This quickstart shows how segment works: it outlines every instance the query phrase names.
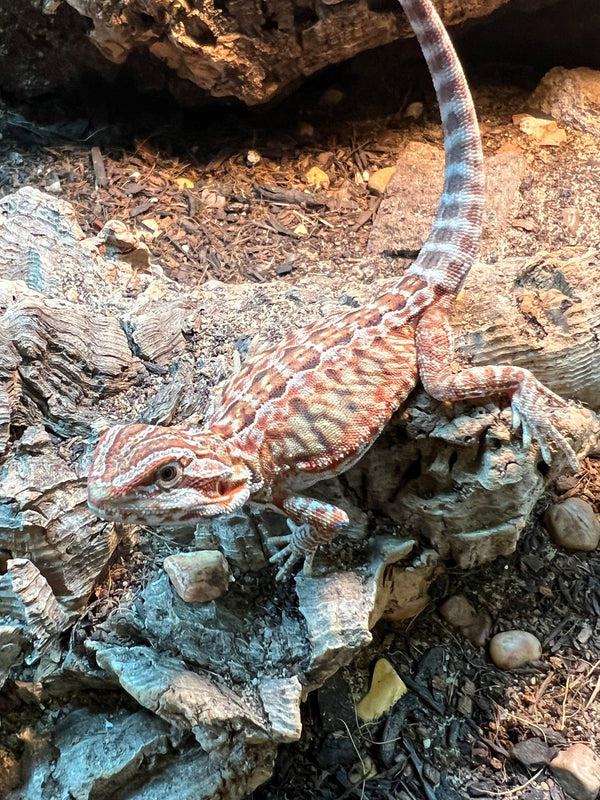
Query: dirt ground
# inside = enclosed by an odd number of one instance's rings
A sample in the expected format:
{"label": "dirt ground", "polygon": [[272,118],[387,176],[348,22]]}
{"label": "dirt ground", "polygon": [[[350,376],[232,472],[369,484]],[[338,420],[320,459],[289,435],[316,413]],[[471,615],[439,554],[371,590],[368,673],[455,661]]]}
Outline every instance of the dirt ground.
{"label": "dirt ground", "polygon": [[[139,99],[129,111],[113,107],[103,117],[85,113],[86,105],[59,113],[52,99],[35,109],[0,105],[0,196],[29,184],[56,193],[74,205],[85,233],[94,234],[111,218],[121,219],[148,244],[153,258],[172,277],[183,282],[293,280],[309,274],[351,274],[369,283],[375,277],[394,274],[394,259],[366,258],[367,241],[378,200],[366,187],[369,174],[395,164],[399,145],[408,138],[440,142],[438,115],[423,73],[416,71],[408,83],[410,90],[360,103],[344,77],[316,80],[278,107],[261,113],[210,105],[201,111],[182,111],[169,106],[154,114],[155,101]],[[515,743],[536,737],[552,747],[581,742],[599,750],[600,718],[595,697],[600,686],[600,554],[566,554],[555,549],[536,518],[514,555],[468,573],[450,569],[435,582],[430,605],[419,617],[401,625],[378,625],[371,648],[309,699],[304,709],[304,735],[301,743],[281,749],[274,779],[253,793],[254,800],[303,797],[414,800],[452,798],[509,797],[518,800],[560,800],[564,795],[544,765],[527,767],[512,755]],[[521,628],[536,634],[544,647],[540,662],[505,673],[493,667],[484,648],[477,648],[451,630],[436,611],[443,599],[459,592],[493,617],[493,632]],[[530,87],[479,83],[476,95],[488,153],[510,145],[530,154],[536,150],[511,122],[512,114],[523,110]],[[382,653],[392,662],[410,691],[379,723],[358,726],[353,702],[364,692],[372,662]],[[562,481],[559,490],[585,497],[599,510],[600,468],[588,460],[578,477]],[[577,159],[568,147],[545,154],[546,168],[570,170],[575,180],[568,190],[577,196]],[[514,255],[535,251],[541,243],[535,225],[514,225]],[[315,165],[327,173],[330,186],[312,186],[306,172]],[[424,116],[415,122],[403,116],[409,102],[425,100]]]}

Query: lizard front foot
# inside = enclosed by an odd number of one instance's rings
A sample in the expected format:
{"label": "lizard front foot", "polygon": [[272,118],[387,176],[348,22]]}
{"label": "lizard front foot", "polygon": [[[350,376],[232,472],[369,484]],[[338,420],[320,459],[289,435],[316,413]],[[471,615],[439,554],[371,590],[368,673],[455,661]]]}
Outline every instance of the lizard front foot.
{"label": "lizard front foot", "polygon": [[276,576],[277,580],[283,580],[290,575],[293,567],[299,560],[304,559],[304,573],[309,574],[314,555],[318,547],[331,541],[339,531],[349,525],[348,515],[341,509],[314,498],[288,494],[281,499],[277,506],[286,515],[290,533],[282,536],[270,537],[267,543],[280,550],[268,560],[272,563],[282,563]]}
{"label": "lizard front foot", "polygon": [[287,523],[291,533],[278,536],[270,537],[266,540],[268,545],[279,550],[269,558],[269,563],[280,566],[276,575],[276,580],[281,581],[291,576],[293,568],[300,560],[304,559],[303,574],[310,574],[316,548],[308,548],[302,545],[310,536],[310,527],[307,523],[298,525],[288,518]]}

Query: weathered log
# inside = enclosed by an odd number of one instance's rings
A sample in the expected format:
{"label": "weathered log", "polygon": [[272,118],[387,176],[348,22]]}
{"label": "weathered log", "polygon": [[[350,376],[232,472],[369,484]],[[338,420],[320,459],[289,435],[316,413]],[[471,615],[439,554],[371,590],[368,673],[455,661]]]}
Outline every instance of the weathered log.
{"label": "weathered log", "polygon": [[[168,0],[130,0],[108,4],[100,0],[68,0],[70,5],[93,21],[92,39],[110,62],[122,63],[132,51],[143,46],[177,73],[214,96],[234,96],[251,105],[268,101],[301,78],[312,74],[330,64],[342,61],[358,53],[387,43],[407,34],[408,30],[394,2],[380,7],[366,1],[320,0],[307,4],[286,0],[271,0],[267,3],[238,0],[224,4],[209,2],[193,8],[183,3],[174,4]],[[507,0],[471,0],[471,2],[451,5],[440,4],[445,24],[452,25],[470,17],[486,16]]]}
{"label": "weathered log", "polygon": [[[0,328],[5,346],[0,362],[6,449],[0,470],[0,545],[6,566],[0,585],[0,673],[9,692],[14,679],[35,683],[40,723],[27,733],[22,783],[9,800],[125,797],[131,799],[241,797],[269,777],[278,744],[300,737],[299,703],[371,640],[371,627],[384,615],[397,619],[415,614],[427,601],[427,587],[449,559],[467,567],[512,551],[544,486],[565,467],[558,453],[549,471],[540,469],[537,447],[525,448],[510,430],[510,413],[494,404],[445,407],[417,391],[362,461],[339,480],[321,483],[314,492],[350,510],[350,532],[317,557],[314,573],[276,587],[264,539],[285,524],[280,516],[242,512],[175,533],[126,530],[96,520],[85,505],[85,475],[97,432],[110,423],[127,420],[199,422],[215,382],[241,360],[235,343],[258,334],[268,342],[348,302],[368,300],[375,287],[349,283],[345,278],[300,281],[293,291],[283,284],[227,286],[213,282],[193,290],[171,283],[157,270],[136,274],[128,263],[105,260],[106,236],[85,241],[67,204],[27,188],[0,203]],[[454,313],[462,359],[479,364],[497,357],[539,370],[550,387],[598,404],[600,386],[598,249],[576,249],[502,263],[502,270],[476,266]],[[172,587],[161,563],[173,551],[216,548],[224,551],[236,579],[222,596],[205,603],[185,603]],[[574,405],[556,420],[581,456],[597,445],[598,425],[594,414]],[[100,689],[95,712],[82,709],[88,687]],[[110,565],[118,538],[122,542],[120,567]],[[144,710],[123,710],[124,695]],[[101,602],[86,604],[95,586]],[[51,702],[62,697],[58,715]]]}
{"label": "weathered log", "polygon": [[[110,79],[131,54],[139,77],[149,91],[167,87],[191,104],[208,95],[237,97],[252,106],[288,92],[297,82],[325,67],[410,34],[395,0],[350,2],[346,0],[303,2],[296,0],[206,2],[199,4],[174,3],[169,0],[122,0],[116,3],[99,0],[45,0],[16,5],[10,0],[0,0],[0,24],[4,46],[0,56],[0,87],[15,96],[33,98],[76,82],[86,70]],[[440,12],[448,26],[487,15],[505,4],[508,0],[466,0],[460,3],[438,3]],[[0,126],[17,127],[43,136],[44,126],[35,125],[19,114],[10,112],[0,116]],[[583,53],[592,67],[593,48],[586,46],[584,32],[571,29],[573,58]],[[59,128],[58,132],[77,137],[82,131],[77,122]],[[556,0],[522,0],[520,5],[535,10]],[[586,32],[594,26],[595,12],[588,8]]]}
{"label": "weathered log", "polygon": [[[233,2],[175,3],[163,0],[128,0],[109,2],[98,0],[32,0],[23,4],[0,0],[0,25],[3,46],[0,56],[0,88],[15,97],[31,99],[73,84],[91,71],[110,81],[126,59],[147,91],[167,89],[190,105],[206,98],[206,94],[237,97],[252,106],[288,92],[301,80],[326,66],[408,35],[395,0],[310,0],[271,0],[262,3],[239,0]],[[509,52],[525,53],[530,63],[547,62],[543,54],[551,49],[559,62],[598,67],[597,42],[600,11],[587,0],[573,0],[569,7],[554,0],[522,0],[508,5],[506,0],[464,0],[460,3],[446,1],[437,5],[448,26],[479,18],[507,5],[506,14],[496,16],[493,23],[465,36],[470,54],[497,52],[499,59],[506,59],[506,40],[512,41]],[[78,138],[86,125],[79,120],[55,127],[37,124],[18,113],[10,111],[0,113],[0,129],[22,129],[37,138],[57,134]],[[556,3],[557,9],[544,9]],[[578,23],[585,16],[586,26]]]}

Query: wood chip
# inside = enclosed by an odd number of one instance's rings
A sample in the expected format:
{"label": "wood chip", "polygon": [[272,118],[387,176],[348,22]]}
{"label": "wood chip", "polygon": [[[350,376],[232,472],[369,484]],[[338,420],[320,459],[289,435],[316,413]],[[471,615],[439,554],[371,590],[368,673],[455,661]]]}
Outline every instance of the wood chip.
{"label": "wood chip", "polygon": [[153,205],[150,201],[146,201],[137,205],[130,209],[129,214],[130,218],[134,218],[140,215],[148,212]]}
{"label": "wood chip", "polygon": [[97,146],[91,147],[91,157],[95,180],[95,184],[96,188],[104,188],[107,184],[107,177],[103,158],[100,150]]}

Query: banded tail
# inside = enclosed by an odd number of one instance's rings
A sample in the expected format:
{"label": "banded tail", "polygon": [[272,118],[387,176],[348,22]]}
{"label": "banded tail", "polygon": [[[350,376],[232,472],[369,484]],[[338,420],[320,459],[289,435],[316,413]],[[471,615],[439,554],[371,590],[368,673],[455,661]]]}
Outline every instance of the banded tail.
{"label": "banded tail", "polygon": [[445,159],[444,187],[430,235],[415,261],[404,275],[419,277],[443,295],[455,295],[460,291],[479,249],[484,204],[485,184],[482,151],[478,123],[471,95],[462,68],[450,39],[437,13],[430,0],[399,0],[418,40],[431,74],[441,113],[444,135]]}

